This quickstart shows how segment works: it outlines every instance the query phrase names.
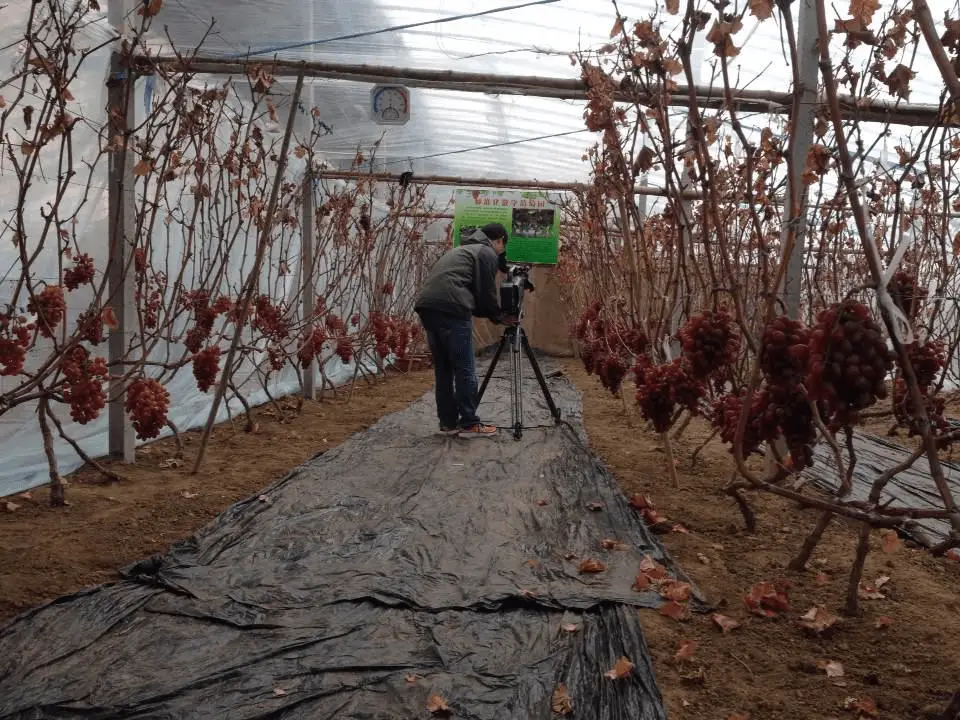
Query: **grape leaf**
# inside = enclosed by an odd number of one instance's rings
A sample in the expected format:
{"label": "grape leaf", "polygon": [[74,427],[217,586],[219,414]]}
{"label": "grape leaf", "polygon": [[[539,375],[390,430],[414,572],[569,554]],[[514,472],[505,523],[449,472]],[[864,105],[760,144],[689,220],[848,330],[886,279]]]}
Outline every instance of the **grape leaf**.
{"label": "grape leaf", "polygon": [[878,617],[874,626],[878,629],[886,628],[892,624],[893,620],[890,616],[883,615]]}
{"label": "grape leaf", "polygon": [[910,81],[915,77],[916,73],[903,64],[898,64],[896,68],[889,74],[886,81],[890,94],[900,99],[909,100],[910,92]]}
{"label": "grape leaf", "polygon": [[880,8],[880,4],[879,0],[851,0],[848,12],[854,18],[858,20],[866,27],[870,25],[873,19],[875,12]]}
{"label": "grape leaf", "polygon": [[645,555],[642,559],[639,566],[640,572],[646,575],[652,580],[656,580],[664,578],[667,574],[666,569],[649,555]]}
{"label": "grape leaf", "polygon": [[162,7],[163,0],[146,0],[138,12],[138,14],[147,17],[154,17],[159,13]]}
{"label": "grape leaf", "polygon": [[645,574],[641,573],[636,576],[632,586],[632,589],[639,592],[643,592],[649,588],[651,582],[649,577]]}
{"label": "grape leaf", "polygon": [[624,18],[619,15],[616,21],[610,32],[610,38],[614,38],[618,36],[623,32],[624,26]]}
{"label": "grape leaf", "polygon": [[843,677],[845,673],[844,667],[840,662],[834,661],[819,661],[817,664],[820,669],[824,670],[827,676],[833,678]]}
{"label": "grape leaf", "polygon": [[145,176],[154,169],[152,161],[146,158],[142,158],[133,168],[133,175],[141,177]]}
{"label": "grape leaf", "polygon": [[844,702],[844,709],[855,711],[862,715],[877,716],[877,708],[875,702],[869,697],[860,698],[852,697],[847,697]]}
{"label": "grape leaf", "polygon": [[660,587],[660,595],[666,599],[678,602],[685,602],[689,600],[692,594],[692,588],[690,584],[672,579],[668,579],[663,582]]}
{"label": "grape leaf", "polygon": [[762,21],[771,17],[773,12],[773,4],[772,0],[750,0],[749,3],[751,14]]}
{"label": "grape leaf", "polygon": [[665,0],[666,8],[668,13],[672,15],[678,14],[680,7],[679,0]]}
{"label": "grape leaf", "polygon": [[892,553],[899,547],[900,543],[899,538],[896,532],[892,530],[889,530],[882,535],[882,550],[887,553]]}
{"label": "grape leaf", "polygon": [[819,635],[834,625],[839,619],[822,606],[815,606],[802,616],[799,621],[803,627]]}
{"label": "grape leaf", "polygon": [[774,617],[780,611],[789,610],[789,603],[786,593],[778,590],[770,582],[761,582],[753,587],[744,599],[745,604],[751,612],[766,617]]}
{"label": "grape leaf", "polygon": [[604,674],[607,678],[616,680],[626,677],[632,672],[634,665],[627,657],[621,656],[617,661],[613,668],[609,670]]}
{"label": "grape leaf", "polygon": [[624,551],[630,549],[629,545],[621,541],[609,538],[601,539],[601,547],[608,550]]}
{"label": "grape leaf", "polygon": [[680,621],[686,620],[690,618],[690,613],[688,608],[684,605],[675,601],[670,601],[661,606],[659,610],[659,614]]}
{"label": "grape leaf", "polygon": [[446,699],[438,694],[434,694],[428,698],[427,707],[426,705],[428,711],[435,715],[445,715],[450,713],[450,709]]}

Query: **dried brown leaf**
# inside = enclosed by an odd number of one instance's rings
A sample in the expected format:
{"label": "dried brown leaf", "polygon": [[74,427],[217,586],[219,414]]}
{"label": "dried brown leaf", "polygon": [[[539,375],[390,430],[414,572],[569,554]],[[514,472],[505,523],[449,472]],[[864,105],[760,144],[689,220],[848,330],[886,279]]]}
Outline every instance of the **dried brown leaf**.
{"label": "dried brown leaf", "polygon": [[690,613],[689,608],[685,605],[675,601],[671,601],[662,605],[659,610],[659,614],[680,621],[686,620],[690,618]]}
{"label": "dried brown leaf", "polygon": [[899,547],[900,543],[899,537],[895,531],[889,530],[882,535],[882,550],[887,553],[892,553]]}
{"label": "dried brown leaf", "polygon": [[4,504],[4,509],[8,512],[15,512],[21,506],[17,504],[7,500]]}
{"label": "dried brown leaf", "polygon": [[632,672],[634,665],[627,657],[621,656],[617,661],[612,669],[608,670],[604,675],[610,679],[621,679],[628,676]]}
{"label": "dried brown leaf", "polygon": [[712,616],[713,622],[719,627],[723,634],[725,634],[739,627],[741,623],[727,616],[715,612]]}
{"label": "dried brown leaf", "polygon": [[591,511],[597,512],[603,510],[605,506],[604,503],[597,501],[592,501],[587,503],[586,504],[586,508]]}
{"label": "dried brown leaf", "polygon": [[660,595],[666,599],[678,602],[685,602],[689,600],[692,594],[692,587],[689,583],[678,581],[674,579],[667,579],[660,584]]}
{"label": "dried brown leaf", "polygon": [[881,6],[879,0],[851,0],[848,11],[851,16],[861,22],[864,27],[868,27],[871,23],[876,12]]}
{"label": "dried brown leaf", "polygon": [[762,21],[771,17],[773,12],[773,0],[749,0],[749,6],[752,15]]}
{"label": "dried brown leaf", "polygon": [[837,661],[820,661],[817,666],[824,671],[827,677],[834,678],[844,677],[845,671],[843,665]]}
{"label": "dried brown leaf", "polygon": [[147,17],[155,17],[160,11],[164,0],[145,0],[137,14]]}
{"label": "dried brown leaf", "polygon": [[688,660],[692,658],[697,647],[697,642],[692,640],[682,640],[678,645],[678,649],[674,655],[674,659],[676,662],[680,662]]}
{"label": "dried brown leaf", "polygon": [[636,576],[631,588],[639,593],[647,590],[651,583],[650,578],[645,574],[641,573]]}
{"label": "dried brown leaf", "polygon": [[891,625],[893,621],[892,617],[885,615],[883,615],[878,617],[875,623],[875,627],[878,629],[882,629],[887,627]]}
{"label": "dried brown leaf", "polygon": [[450,713],[450,708],[446,699],[438,694],[433,694],[428,699],[426,707],[429,712],[435,715],[445,715]]}
{"label": "dried brown leaf", "polygon": [[573,703],[566,685],[561,682],[556,688],[552,697],[551,708],[554,713],[560,715],[567,715],[573,713]]}
{"label": "dried brown leaf", "polygon": [[405,676],[405,681],[411,684],[415,683],[419,678],[419,676],[408,672]]}
{"label": "dried brown leaf", "polygon": [[894,70],[889,74],[886,81],[890,94],[900,99],[908,101],[910,94],[910,82],[915,77],[916,73],[906,66],[902,64],[898,64]]}
{"label": "dried brown leaf", "polygon": [[143,158],[133,167],[133,175],[141,177],[148,175],[153,169],[153,162],[147,158]]}
{"label": "dried brown leaf", "polygon": [[610,38],[615,38],[619,36],[623,33],[624,27],[624,19],[621,15],[617,19],[610,32]]}
{"label": "dried brown leaf", "polygon": [[823,632],[833,626],[839,619],[822,606],[813,607],[799,619],[799,623],[805,628],[818,634]]}
{"label": "dried brown leaf", "polygon": [[745,604],[751,612],[766,617],[775,617],[778,612],[789,610],[789,602],[785,592],[776,588],[770,582],[761,582],[753,587],[744,599]]}
{"label": "dried brown leaf", "polygon": [[680,4],[679,0],[666,0],[665,2],[666,8],[668,13],[672,15],[678,15],[680,8]]}
{"label": "dried brown leaf", "polygon": [[601,547],[608,550],[624,551],[630,549],[629,545],[621,541],[609,538],[601,539]]}
{"label": "dried brown leaf", "polygon": [[591,574],[604,572],[608,567],[603,562],[592,559],[583,559],[578,566],[578,572],[581,574]]}
{"label": "dried brown leaf", "polygon": [[877,716],[877,708],[875,702],[869,697],[858,698],[854,697],[847,697],[843,704],[844,709],[856,712],[862,715]]}
{"label": "dried brown leaf", "polygon": [[281,697],[287,695],[287,693],[284,689],[280,688],[274,688],[272,693],[276,696]]}

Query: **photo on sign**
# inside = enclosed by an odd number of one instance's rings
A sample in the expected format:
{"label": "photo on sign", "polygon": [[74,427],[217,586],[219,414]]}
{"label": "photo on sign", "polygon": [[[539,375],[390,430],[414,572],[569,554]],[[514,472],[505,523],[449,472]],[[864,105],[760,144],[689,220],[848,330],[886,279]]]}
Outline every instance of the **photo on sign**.
{"label": "photo on sign", "polygon": [[545,238],[550,237],[553,229],[555,212],[553,209],[545,210],[534,210],[518,209],[513,211],[512,232],[513,237],[530,238]]}

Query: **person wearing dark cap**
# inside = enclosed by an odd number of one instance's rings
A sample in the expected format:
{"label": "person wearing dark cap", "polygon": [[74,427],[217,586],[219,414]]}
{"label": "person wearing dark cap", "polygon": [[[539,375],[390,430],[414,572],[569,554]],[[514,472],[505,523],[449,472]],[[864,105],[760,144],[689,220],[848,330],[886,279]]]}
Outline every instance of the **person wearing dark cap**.
{"label": "person wearing dark cap", "polygon": [[512,321],[501,313],[496,282],[496,270],[505,268],[508,233],[502,224],[492,223],[462,236],[460,245],[446,252],[431,269],[421,289],[414,308],[426,332],[434,366],[436,383],[436,404],[441,432],[468,438],[496,436],[497,428],[481,422],[478,417],[478,387],[474,351],[472,317],[486,318],[497,324]]}

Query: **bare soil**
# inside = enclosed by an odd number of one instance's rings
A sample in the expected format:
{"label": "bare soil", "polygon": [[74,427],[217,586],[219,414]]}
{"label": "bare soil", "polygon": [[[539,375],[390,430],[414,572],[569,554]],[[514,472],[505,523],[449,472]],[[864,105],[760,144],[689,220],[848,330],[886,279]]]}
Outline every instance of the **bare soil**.
{"label": "bare soil", "polygon": [[[866,580],[888,575],[884,599],[863,601],[862,617],[843,617],[847,575],[856,543],[856,527],[839,521],[828,530],[807,573],[794,573],[785,569],[817,517],[774,497],[750,496],[760,524],[756,535],[745,532],[739,510],[721,489],[733,471],[729,453],[717,440],[705,446],[692,468],[691,454],[710,432],[696,420],[673,445],[681,489],[670,484],[659,437],[643,426],[631,403],[610,395],[573,360],[565,368],[583,394],[585,424],[593,447],[617,477],[626,494],[643,493],[654,499],[658,510],[688,530],[663,536],[670,552],[722,614],[742,624],[724,635],[707,614],[680,623],[651,611],[641,612],[660,687],[674,720],[819,720],[857,718],[859,713],[843,708],[848,698],[873,701],[879,717],[900,720],[930,717],[960,684],[960,563],[900,544],[892,553],[882,552],[878,535],[866,565]],[[117,577],[117,569],[146,556],[165,551],[172,542],[190,535],[235,501],[250,496],[324,448],[330,448],[414,400],[432,385],[430,371],[409,373],[369,387],[358,385],[349,404],[344,396],[304,404],[298,416],[293,400],[282,400],[283,418],[272,405],[255,410],[256,432],[245,434],[243,417],[217,427],[200,474],[189,474],[199,434],[185,433],[186,455],[177,466],[174,440],[163,440],[141,449],[136,466],[111,466],[126,477],[122,483],[101,484],[96,474],[84,469],[70,478],[67,508],[47,508],[47,489],[5,499],[19,507],[0,516],[0,623],[38,603]],[[760,581],[789,582],[790,610],[770,620],[749,614],[742,599]],[[817,604],[842,618],[821,638],[800,628],[798,617]],[[680,642],[697,642],[691,661],[674,661]],[[828,677],[822,666],[828,660],[842,665],[842,677]],[[890,624],[876,627],[883,616]]]}
{"label": "bare soil", "polygon": [[[795,573],[786,569],[817,519],[817,511],[804,511],[776,497],[754,494],[749,499],[757,514],[758,532],[746,533],[741,513],[722,487],[732,476],[733,462],[725,446],[715,439],[700,452],[695,466],[690,465],[693,452],[710,434],[704,422],[693,420],[673,447],[681,488],[672,487],[660,439],[621,398],[612,396],[576,362],[569,360],[565,369],[583,394],[584,420],[593,449],[614,473],[626,494],[645,493],[661,512],[690,531],[665,534],[664,545],[720,612],[742,624],[724,635],[708,613],[682,623],[649,611],[641,612],[659,683],[671,718],[678,720],[817,720],[858,717],[858,711],[845,709],[848,699],[873,701],[880,718],[903,720],[928,717],[943,709],[960,682],[960,563],[948,558],[935,559],[926,551],[900,543],[890,554],[882,550],[880,534],[875,533],[863,578],[868,583],[886,575],[885,599],[861,601],[861,617],[843,616],[848,578],[859,530],[854,523],[836,522],[827,530],[807,572]],[[772,619],[751,615],[743,598],[756,583],[788,581],[790,610]],[[819,604],[841,619],[819,638],[801,627],[797,619]],[[692,660],[677,663],[674,658],[680,644],[688,639],[697,643]],[[829,677],[821,666],[832,660],[843,667],[842,677]],[[889,619],[889,625],[877,628],[880,618]]]}
{"label": "bare soil", "polygon": [[[16,614],[38,604],[92,585],[117,579],[117,570],[151,554],[165,552],[171,543],[191,535],[236,501],[249,497],[324,449],[332,448],[375,423],[382,416],[402,409],[432,386],[433,371],[418,371],[368,386],[359,381],[348,403],[348,390],[316,402],[305,402],[297,415],[297,402],[289,397],[278,402],[279,408],[269,404],[253,410],[254,432],[244,432],[245,415],[215,427],[199,474],[190,474],[200,432],[183,433],[185,456],[178,460],[174,439],[164,439],[138,449],[136,465],[107,464],[113,471],[122,474],[124,482],[103,484],[98,473],[82,469],[68,479],[67,508],[49,508],[47,487],[0,500],[0,625]],[[4,511],[6,501],[18,506],[13,512]]]}

